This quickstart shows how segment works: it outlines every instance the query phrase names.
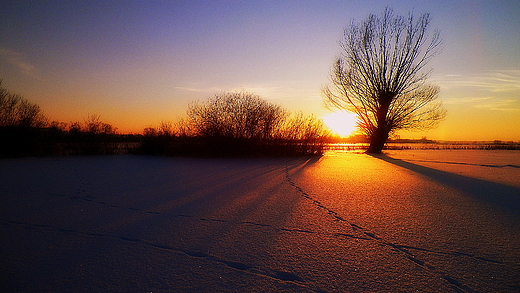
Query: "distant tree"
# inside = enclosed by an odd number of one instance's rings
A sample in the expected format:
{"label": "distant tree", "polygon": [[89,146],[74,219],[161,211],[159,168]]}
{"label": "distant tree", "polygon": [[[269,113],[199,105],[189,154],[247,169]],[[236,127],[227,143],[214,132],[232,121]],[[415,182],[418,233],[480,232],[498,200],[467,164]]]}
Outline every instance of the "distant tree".
{"label": "distant tree", "polygon": [[158,136],[158,134],[157,129],[151,126],[149,127],[144,128],[143,133],[144,136],[147,137],[154,137]]}
{"label": "distant tree", "polygon": [[300,111],[287,118],[280,129],[278,137],[283,141],[290,142],[296,149],[296,153],[301,154],[321,155],[323,153],[324,147],[330,135],[330,131],[324,124],[323,120],[311,115],[306,116]]}
{"label": "distant tree", "polygon": [[100,120],[100,115],[91,114],[85,119],[84,120],[84,131],[91,134],[97,134],[95,135],[104,134],[108,135],[115,134],[116,134],[117,128],[113,127],[111,124],[105,123]]}
{"label": "distant tree", "polygon": [[234,92],[216,95],[204,102],[194,102],[189,105],[187,113],[198,133],[203,136],[210,137],[221,137],[239,139],[268,139],[272,137],[276,130],[287,115],[287,113],[282,107],[272,104],[256,95],[248,92]]}
{"label": "distant tree", "polygon": [[187,119],[183,118],[179,118],[174,122],[166,121],[162,121],[158,127],[154,127],[152,126],[148,127],[143,130],[143,135],[150,137],[166,136],[167,137],[191,137],[195,136],[192,123],[190,123]]}
{"label": "distant tree", "polygon": [[68,125],[67,123],[63,122],[55,121],[53,121],[49,123],[49,128],[50,128],[58,132],[64,133],[67,131]]}
{"label": "distant tree", "polygon": [[194,136],[194,126],[188,119],[182,118],[178,118],[174,125],[177,136],[182,137],[187,137]]}
{"label": "distant tree", "polygon": [[411,12],[407,17],[395,15],[392,9],[386,8],[381,16],[372,14],[360,24],[353,23],[344,33],[344,37],[341,43],[342,54],[335,62],[331,76],[333,86],[324,88],[325,100],[330,106],[356,113],[359,127],[371,141],[367,153],[380,153],[391,132],[402,129],[428,129],[436,126],[446,115],[440,103],[435,103],[440,88],[426,83],[431,70],[424,70],[425,65],[438,53],[441,42],[438,30],[429,37],[427,30],[430,23],[429,13],[423,14],[416,19]]}
{"label": "distant tree", "polygon": [[47,126],[47,119],[39,106],[30,102],[19,95],[10,92],[2,86],[2,80],[0,80],[0,126],[19,127],[35,127],[39,128]]}
{"label": "distant tree", "polygon": [[171,122],[163,121],[162,121],[159,127],[159,135],[166,136],[173,136],[175,135],[175,131]]}
{"label": "distant tree", "polygon": [[326,128],[322,119],[319,119],[312,115],[306,116],[300,111],[294,114],[286,120],[280,130],[280,138],[293,140],[308,141],[319,141],[326,137],[330,135],[330,131]]}
{"label": "distant tree", "polygon": [[79,135],[82,131],[82,126],[81,122],[77,121],[73,122],[71,122],[68,129],[69,134],[75,135]]}
{"label": "distant tree", "polygon": [[2,81],[0,79],[0,157],[6,156],[10,157],[15,156],[32,155],[37,153],[41,148],[39,147],[43,139],[44,128],[48,124],[47,120],[39,106],[30,102],[21,96],[10,92],[1,85]]}

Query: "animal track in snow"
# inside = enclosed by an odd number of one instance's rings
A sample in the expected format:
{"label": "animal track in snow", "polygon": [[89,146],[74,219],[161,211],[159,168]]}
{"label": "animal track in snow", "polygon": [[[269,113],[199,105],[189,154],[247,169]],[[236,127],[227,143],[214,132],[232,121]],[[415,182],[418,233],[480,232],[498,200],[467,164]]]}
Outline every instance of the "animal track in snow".
{"label": "animal track in snow", "polygon": [[300,287],[317,292],[326,292],[318,288],[313,288],[313,284],[307,284],[305,279],[291,272],[268,268],[260,268],[245,263],[228,260],[200,251],[181,248],[152,242],[144,239],[106,234],[85,232],[73,229],[65,229],[47,225],[35,224],[30,224],[17,221],[5,220],[0,220],[1,224],[7,225],[11,224],[20,225],[30,228],[36,228],[60,232],[61,233],[69,233],[91,237],[108,238],[115,239],[127,242],[144,245],[155,248],[167,250],[176,253],[183,254],[190,257],[223,264],[233,269],[258,276],[271,278],[283,282],[290,282]]}
{"label": "animal track in snow", "polygon": [[[361,237],[349,234],[337,233],[336,236],[343,236],[349,238],[361,239],[366,240],[376,241],[381,244],[389,247],[396,251],[400,252],[404,257],[412,262],[416,265],[422,267],[433,275],[446,281],[458,292],[472,292],[476,291],[467,285],[430,264],[426,261],[420,259],[408,250],[417,250],[426,252],[451,256],[465,256],[477,260],[497,264],[503,264],[502,262],[477,256],[471,254],[459,252],[444,252],[436,251],[415,247],[395,244],[395,243],[388,242],[371,231],[354,223],[351,223],[332,209],[324,205],[298,185],[296,183],[291,177],[288,165],[286,165],[285,172],[285,176],[289,185],[293,186],[300,195],[301,196],[311,201],[311,203],[331,216],[334,220],[344,222],[350,226],[355,231],[361,232],[365,237]],[[497,166],[487,166],[490,167],[499,167]]]}

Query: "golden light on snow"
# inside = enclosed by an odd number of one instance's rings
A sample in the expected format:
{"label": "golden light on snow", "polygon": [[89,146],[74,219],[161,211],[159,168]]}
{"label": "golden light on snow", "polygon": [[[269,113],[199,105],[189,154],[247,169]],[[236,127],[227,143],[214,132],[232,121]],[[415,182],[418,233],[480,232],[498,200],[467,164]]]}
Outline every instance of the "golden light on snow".
{"label": "golden light on snow", "polygon": [[347,137],[351,135],[356,129],[356,115],[348,112],[339,111],[327,115],[323,117],[323,119],[327,127],[331,129],[333,133],[335,133],[343,137]]}

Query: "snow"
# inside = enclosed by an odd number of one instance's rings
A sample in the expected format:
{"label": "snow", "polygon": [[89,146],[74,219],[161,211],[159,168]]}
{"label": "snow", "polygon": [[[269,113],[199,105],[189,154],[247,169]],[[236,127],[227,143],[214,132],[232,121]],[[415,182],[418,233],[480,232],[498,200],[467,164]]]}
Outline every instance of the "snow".
{"label": "snow", "polygon": [[515,292],[520,290],[520,151],[445,150],[418,151],[391,151],[382,156],[348,153],[332,153],[320,158],[223,159],[170,158],[125,155],[109,156],[9,159],[0,160],[0,258],[2,263],[0,286],[2,292],[376,292],[416,291],[427,292]]}

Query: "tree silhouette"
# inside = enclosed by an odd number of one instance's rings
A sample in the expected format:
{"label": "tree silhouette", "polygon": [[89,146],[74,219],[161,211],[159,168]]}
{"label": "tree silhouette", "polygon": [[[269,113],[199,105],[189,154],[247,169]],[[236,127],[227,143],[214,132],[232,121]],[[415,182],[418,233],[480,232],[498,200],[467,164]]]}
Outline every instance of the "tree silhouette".
{"label": "tree silhouette", "polygon": [[100,120],[100,115],[92,114],[90,114],[84,121],[84,132],[88,133],[92,135],[109,135],[116,134],[117,130],[117,128],[113,127],[111,124],[105,123]]}
{"label": "tree silhouette", "polygon": [[[178,124],[177,128],[178,137],[193,135],[193,143],[199,140],[200,151],[211,156],[257,156],[318,155],[323,153],[325,139],[328,133],[321,120],[311,116],[304,116],[301,112],[291,117],[289,112],[280,106],[271,103],[261,98],[255,94],[242,91],[218,94],[202,102],[198,101],[190,104],[187,111],[188,120]],[[149,129],[145,135],[153,144],[155,134],[161,131]],[[191,144],[191,148],[195,148],[197,144]]]}
{"label": "tree silhouette", "polygon": [[19,95],[10,92],[2,86],[2,81],[0,78],[0,127],[45,127],[47,124],[47,119],[44,115],[39,106],[30,102]]}
{"label": "tree silhouette", "polygon": [[287,112],[281,107],[268,102],[254,94],[246,92],[222,93],[213,97],[202,103],[197,101],[189,105],[187,113],[194,125],[200,135],[208,137],[220,137],[240,139],[248,139],[265,140],[271,138],[278,127],[287,115]]}
{"label": "tree silhouette", "polygon": [[329,106],[347,110],[357,114],[358,126],[371,141],[367,153],[380,153],[391,132],[402,129],[428,129],[436,126],[446,115],[440,103],[435,102],[439,92],[439,88],[426,82],[431,70],[424,70],[425,65],[438,53],[441,41],[437,30],[430,37],[427,33],[430,20],[429,13],[423,14],[416,19],[411,12],[407,17],[395,15],[392,9],[386,8],[381,16],[372,14],[364,21],[359,24],[353,23],[344,32],[344,37],[341,43],[342,54],[335,62],[331,76],[332,87],[325,87],[324,94],[326,102]]}

